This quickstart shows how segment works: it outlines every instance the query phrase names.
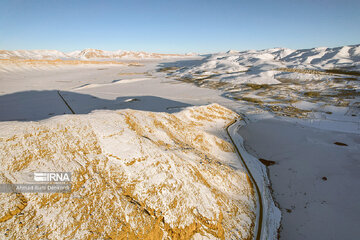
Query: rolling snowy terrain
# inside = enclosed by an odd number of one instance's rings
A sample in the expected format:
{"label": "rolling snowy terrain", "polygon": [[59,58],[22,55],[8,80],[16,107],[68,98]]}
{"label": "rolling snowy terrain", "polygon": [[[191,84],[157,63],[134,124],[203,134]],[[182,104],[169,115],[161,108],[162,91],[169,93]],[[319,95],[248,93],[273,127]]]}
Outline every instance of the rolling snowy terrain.
{"label": "rolling snowy terrain", "polygon": [[[302,50],[280,49],[281,48],[255,51],[251,50],[242,52],[232,51],[210,55],[190,66],[186,67],[174,63],[167,65],[164,69],[173,69],[168,74],[185,82],[190,82],[202,87],[221,89],[226,97],[252,105],[259,110],[264,110],[280,116],[313,119],[327,120],[331,122],[341,121],[345,122],[341,129],[352,129],[354,124],[358,126],[360,110],[360,45],[333,48],[318,48]],[[323,127],[329,126],[326,122]]]}
{"label": "rolling snowy terrain", "polygon": [[209,80],[224,82],[229,82],[237,84],[242,83],[267,84],[280,84],[282,79],[299,80],[317,80],[328,79],[332,76],[338,73],[334,70],[339,70],[338,74],[342,76],[347,76],[352,75],[351,71],[360,70],[360,45],[332,48],[319,48],[299,50],[295,50],[283,48],[278,48],[262,50],[252,50],[240,52],[231,50],[225,53],[212,54],[208,56],[201,62],[197,65],[190,68],[183,68],[177,72],[178,76],[183,77],[195,78],[205,77]]}
{"label": "rolling snowy terrain", "polygon": [[[34,171],[41,166],[46,170],[63,169],[77,173],[82,171],[87,177],[74,178],[75,192],[59,198],[26,193],[22,195],[7,194],[0,203],[5,210],[0,219],[9,219],[0,224],[4,236],[21,237],[21,231],[39,223],[39,231],[28,230],[29,237],[41,233],[53,239],[65,234],[70,238],[96,237],[105,239],[119,234],[111,229],[122,228],[131,236],[200,238],[256,238],[259,218],[259,200],[224,128],[239,114],[242,120],[230,128],[230,133],[258,186],[262,197],[263,215],[260,239],[355,239],[359,234],[359,206],[360,194],[355,185],[359,183],[360,127],[360,45],[333,48],[318,48],[301,50],[281,49],[256,50],[187,56],[132,54],[91,50],[63,53],[56,51],[0,51],[0,119],[2,182],[20,182],[19,171]],[[88,215],[92,210],[95,214],[81,225],[78,219]],[[280,217],[270,192],[282,214],[281,226],[278,232]],[[59,217],[59,211],[70,215],[64,218]],[[329,224],[337,227],[329,230]],[[76,226],[77,232],[68,226]],[[63,225],[55,228],[60,221]]]}

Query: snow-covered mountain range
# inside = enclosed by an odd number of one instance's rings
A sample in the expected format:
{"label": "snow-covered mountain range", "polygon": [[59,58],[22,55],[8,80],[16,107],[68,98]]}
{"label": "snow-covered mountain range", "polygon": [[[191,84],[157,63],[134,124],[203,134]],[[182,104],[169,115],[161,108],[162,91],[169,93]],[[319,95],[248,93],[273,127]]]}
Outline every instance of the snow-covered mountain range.
{"label": "snow-covered mountain range", "polygon": [[325,74],[319,71],[330,70],[329,75],[332,74],[331,70],[338,69],[346,71],[355,71],[360,69],[360,45],[352,45],[333,48],[328,48],[324,47],[308,49],[296,50],[285,48],[276,48],[263,50],[233,51],[233,50],[223,53],[218,53],[209,55],[201,62],[190,68],[184,68],[177,71],[176,75],[181,77],[192,78],[200,76],[210,77],[208,76],[216,77],[224,82],[243,83],[272,84],[280,83],[279,79],[290,78],[315,79],[323,78]]}
{"label": "snow-covered mountain range", "polygon": [[[200,61],[196,61],[186,66],[177,63],[167,66],[169,76],[185,82],[193,83],[198,86],[223,90],[225,96],[235,100],[240,100],[257,106],[262,109],[280,115],[294,117],[308,117],[309,113],[317,112],[330,114],[336,112],[342,115],[347,115],[350,119],[357,114],[360,96],[360,45],[352,45],[333,48],[317,48],[298,50],[283,48],[276,48],[263,50],[231,51],[208,55]],[[336,109],[329,108],[336,105]]]}
{"label": "snow-covered mountain range", "polygon": [[165,54],[155,53],[128,51],[123,50],[111,51],[107,51],[95,49],[85,49],[81,51],[75,51],[67,53],[55,50],[18,50],[14,51],[4,50],[0,50],[0,59],[26,59],[49,60],[59,59],[66,60],[99,60],[104,59],[108,60],[127,59],[148,59],[171,58],[177,57],[192,56],[196,54],[191,53],[183,55],[181,54]]}

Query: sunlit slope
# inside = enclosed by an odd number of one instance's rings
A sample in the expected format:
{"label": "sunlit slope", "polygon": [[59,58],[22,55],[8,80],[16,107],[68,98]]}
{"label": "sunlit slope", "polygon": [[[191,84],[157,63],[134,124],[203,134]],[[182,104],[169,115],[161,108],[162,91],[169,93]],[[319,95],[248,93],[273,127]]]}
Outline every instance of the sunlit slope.
{"label": "sunlit slope", "polygon": [[284,48],[277,48],[261,50],[249,50],[240,52],[236,51],[229,51],[225,53],[217,53],[209,55],[202,61],[193,66],[187,68],[185,67],[179,69],[172,75],[185,79],[191,79],[201,81],[202,84],[205,81],[226,83],[243,84],[249,83],[254,84],[278,84],[282,82],[286,79],[295,80],[322,80],[330,78],[335,75],[355,76],[359,76],[360,64],[360,45],[352,45],[333,48],[318,48],[295,50]]}
{"label": "sunlit slope", "polygon": [[[225,96],[229,98],[268,112],[281,116],[301,118],[330,118],[335,120],[341,118],[345,115],[349,116],[348,122],[353,121],[358,114],[360,94],[360,45],[353,45],[334,48],[318,48],[298,50],[279,48],[260,50],[251,50],[239,52],[233,51],[209,55],[201,61],[196,62],[191,66],[184,67],[174,64],[175,66],[159,69],[169,76],[181,81],[194,84],[197,86],[223,90]],[[317,115],[313,116],[315,111]]]}
{"label": "sunlit slope", "polygon": [[1,182],[21,183],[22,172],[43,171],[68,171],[73,173],[72,192],[67,194],[3,194],[0,203],[0,235],[20,239],[48,238],[53,239],[86,239],[90,238],[103,239],[165,239],[220,238],[251,239],[254,229],[256,202],[253,187],[247,175],[241,166],[232,146],[226,139],[225,126],[238,116],[235,113],[216,104],[206,106],[189,108],[175,114],[157,113],[131,110],[113,111],[101,111],[85,115],[72,115],[62,116],[39,122],[4,122],[0,124],[0,154]]}

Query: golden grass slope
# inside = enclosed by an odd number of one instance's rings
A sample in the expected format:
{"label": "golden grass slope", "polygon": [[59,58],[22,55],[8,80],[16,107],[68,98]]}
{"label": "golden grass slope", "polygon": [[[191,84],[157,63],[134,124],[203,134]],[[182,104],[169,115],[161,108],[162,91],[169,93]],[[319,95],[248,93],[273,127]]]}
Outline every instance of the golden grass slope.
{"label": "golden grass slope", "polygon": [[13,194],[3,194],[0,203],[0,235],[15,239],[193,239],[200,237],[222,239],[251,239],[253,235],[256,209],[256,201],[252,184],[244,170],[236,164],[238,160],[231,144],[226,140],[224,127],[238,116],[235,113],[216,104],[206,106],[189,108],[177,114],[158,113],[129,110],[96,112],[86,115],[74,115],[62,116],[39,122],[19,123],[7,122],[0,124],[0,157],[1,181],[6,182],[19,183],[21,173],[37,171],[72,171],[72,192],[65,194],[37,194],[33,193]]}

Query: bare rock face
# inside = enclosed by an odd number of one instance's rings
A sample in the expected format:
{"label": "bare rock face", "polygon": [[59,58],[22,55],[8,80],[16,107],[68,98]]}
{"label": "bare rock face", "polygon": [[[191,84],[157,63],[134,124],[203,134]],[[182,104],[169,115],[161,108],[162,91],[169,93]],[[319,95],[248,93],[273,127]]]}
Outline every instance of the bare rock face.
{"label": "bare rock face", "polygon": [[1,195],[0,206],[0,235],[15,239],[167,239],[225,238],[250,239],[253,235],[256,213],[256,201],[252,184],[239,162],[232,146],[226,139],[225,126],[238,116],[226,108],[214,104],[209,106],[188,108],[176,114],[156,113],[130,110],[112,111],[100,111],[85,115],[72,115],[56,117],[44,121],[24,123],[0,123],[0,179],[2,183],[21,183],[21,174],[40,171],[53,172],[72,172],[72,189],[70,193],[6,193]]}

